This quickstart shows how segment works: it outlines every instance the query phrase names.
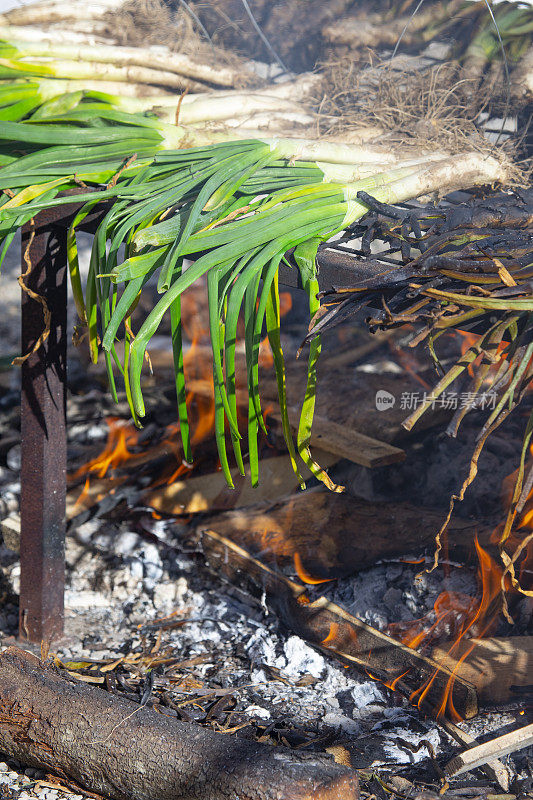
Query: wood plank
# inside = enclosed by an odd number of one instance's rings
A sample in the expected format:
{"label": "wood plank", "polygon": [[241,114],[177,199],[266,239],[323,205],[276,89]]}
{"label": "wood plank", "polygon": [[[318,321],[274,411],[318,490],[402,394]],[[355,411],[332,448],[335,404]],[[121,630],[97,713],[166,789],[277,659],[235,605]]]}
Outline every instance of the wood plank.
{"label": "wood plank", "polygon": [[[299,487],[299,482],[293,471],[288,454],[261,460],[259,465],[260,473],[259,485],[255,488],[251,485],[249,476],[241,477],[236,469],[231,470],[236,489],[228,488],[223,473],[219,472],[196,476],[192,475],[184,480],[177,480],[170,485],[147,491],[142,500],[158,511],[171,515],[175,515],[236,508],[240,506],[250,506],[262,501],[273,502],[286,492],[296,491]],[[325,468],[332,466],[338,459],[335,455],[315,449],[314,458]],[[311,473],[304,468],[301,475],[306,479],[311,478]]]}
{"label": "wood plank", "polygon": [[[355,430],[350,425],[341,425],[320,415],[315,415],[313,423],[311,438],[311,446],[320,448],[339,457],[368,468],[374,468],[401,462],[405,460],[406,455],[404,450],[387,443],[361,433]],[[297,429],[294,421],[295,411],[290,414],[292,428]],[[280,416],[274,413],[274,417],[280,422]]]}
{"label": "wood plank", "polygon": [[[375,468],[405,461],[405,450],[359,432],[348,424],[338,424],[322,414],[315,414],[313,422],[310,447],[317,448],[365,467]],[[198,396],[211,398],[213,389],[209,380],[188,380],[188,389]],[[267,423],[274,421],[278,427],[279,446],[284,448],[281,431],[281,416],[277,406],[268,411]],[[248,407],[248,395],[245,390],[237,389],[236,396],[238,405],[243,408]],[[297,431],[299,417],[298,408],[290,407],[289,413],[292,430]],[[263,387],[264,396],[270,401],[273,387],[268,381]]]}
{"label": "wood plank", "polygon": [[[498,759],[494,759],[489,761],[479,769],[492,781],[496,782],[504,792],[508,792],[510,787],[510,778],[509,773],[504,764]],[[463,745],[469,747],[477,746],[479,743],[476,738],[471,735],[449,720],[441,717],[438,721],[441,726],[458,742]]]}
{"label": "wood plank", "polygon": [[495,758],[499,758],[526,747],[533,745],[533,723],[526,726],[469,749],[451,759],[445,767],[444,772],[447,777],[455,777],[485,764]]}

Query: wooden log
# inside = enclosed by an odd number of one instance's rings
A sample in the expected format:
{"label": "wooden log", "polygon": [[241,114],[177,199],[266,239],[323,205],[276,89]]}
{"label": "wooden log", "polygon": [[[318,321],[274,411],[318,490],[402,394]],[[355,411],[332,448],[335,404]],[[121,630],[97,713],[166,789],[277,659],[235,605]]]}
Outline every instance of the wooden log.
{"label": "wooden log", "polygon": [[444,768],[444,772],[447,777],[453,777],[469,771],[485,764],[495,758],[499,758],[529,746],[533,744],[533,723],[469,749],[463,753],[454,757]]}
{"label": "wooden log", "polygon": [[427,713],[433,715],[441,713],[441,702],[445,692],[449,692],[456,712],[465,719],[476,716],[478,708],[475,687],[416,651],[407,647],[356,618],[341,607],[322,598],[309,603],[305,586],[289,579],[251,556],[245,549],[215,532],[200,526],[196,531],[195,540],[213,570],[239,586],[247,585],[258,594],[265,595],[268,603],[288,628],[301,638],[348,666],[353,667],[399,691]]}
{"label": "wooden log", "polygon": [[502,703],[513,699],[512,686],[529,686],[533,680],[533,636],[516,636],[508,638],[461,639],[449,653],[452,643],[444,643],[433,649],[432,654],[433,659],[475,685],[480,699],[489,703]]}
{"label": "wooden log", "polygon": [[324,800],[357,800],[359,794],[356,773],[320,755],[300,754],[283,747],[274,747],[211,731],[194,724],[181,722],[64,675],[52,667],[46,667],[34,656],[15,648],[10,648],[0,656],[0,752],[33,767],[63,773],[90,790],[117,800],[234,800]]}
{"label": "wooden log", "polygon": [[[282,567],[292,566],[297,552],[307,572],[318,578],[334,578],[355,573],[381,559],[399,558],[411,553],[421,555],[426,549],[432,554],[434,547],[434,536],[441,526],[443,514],[403,503],[373,503],[351,497],[347,493],[333,494],[320,487],[279,499],[275,504],[262,504],[218,515],[209,520],[209,528],[239,545],[267,564],[276,564]],[[474,538],[477,533],[481,546],[490,547],[491,529],[454,517],[448,529],[448,551],[463,563],[476,560]]]}

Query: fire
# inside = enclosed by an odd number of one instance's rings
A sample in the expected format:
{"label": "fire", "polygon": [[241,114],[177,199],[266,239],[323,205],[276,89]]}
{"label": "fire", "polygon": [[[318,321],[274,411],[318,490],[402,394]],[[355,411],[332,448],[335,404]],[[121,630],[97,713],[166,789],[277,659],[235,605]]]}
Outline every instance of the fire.
{"label": "fire", "polygon": [[272,368],[274,361],[267,335],[260,343],[259,350],[259,366],[263,368]]}
{"label": "fire", "polygon": [[[116,417],[109,417],[105,420],[108,427],[107,443],[101,453],[79,468],[76,472],[69,476],[69,481],[73,482],[85,476],[84,486],[74,505],[74,509],[83,504],[90,492],[91,482],[91,474],[99,479],[103,479],[110,469],[114,469],[124,464],[137,455],[130,450],[137,445],[139,433],[133,424]],[[102,498],[101,494],[95,497],[97,503]]]}
{"label": "fire", "polygon": [[506,523],[495,530],[492,539],[493,543],[500,545],[502,549],[502,558],[507,564],[506,576],[510,577],[513,587],[518,591],[528,596],[533,597],[533,485],[531,480],[533,465],[531,461],[533,457],[533,445],[530,445],[529,453],[530,457],[530,463],[524,474],[524,481],[522,485],[522,494],[526,497],[517,503],[514,496],[516,483],[519,476],[519,470],[515,471],[504,480],[503,489],[504,502],[509,509]]}
{"label": "fire", "polygon": [[201,331],[196,330],[192,338],[190,346],[184,354],[183,360],[186,385],[190,382],[196,387],[187,393],[186,403],[191,427],[191,444],[196,445],[202,442],[214,433],[215,410],[212,367],[209,349],[205,346],[200,345],[201,339],[206,340],[208,336],[208,329]]}
{"label": "fire", "polygon": [[[330,648],[339,654],[348,657],[353,647],[358,648],[358,637],[357,632],[352,626],[342,626],[333,620],[330,624],[329,631],[326,637],[321,641],[321,645]],[[343,652],[343,649],[347,650],[347,654]]]}
{"label": "fire", "polygon": [[[479,574],[482,586],[482,596],[475,612],[450,649],[449,655],[454,655],[457,651],[459,642],[463,639],[472,637],[483,638],[489,634],[501,611],[501,583],[503,572],[501,568],[479,544],[476,537],[475,545],[479,561]],[[467,658],[477,645],[473,642],[460,657],[449,681],[439,709],[439,715],[443,715],[447,709],[454,720],[461,720],[453,705],[453,689],[454,679],[462,662]]]}
{"label": "fire", "polygon": [[283,317],[292,309],[292,297],[290,292],[279,292],[280,310],[280,316]]}
{"label": "fire", "polygon": [[423,618],[406,623],[394,623],[389,626],[389,632],[407,646],[413,649],[417,649],[423,645],[429,646],[434,642],[457,635],[472,609],[475,603],[475,599],[467,595],[456,592],[443,591],[435,601],[433,610]]}
{"label": "fire", "polygon": [[[454,640],[448,651],[448,656],[455,657],[460,649],[459,644],[467,639],[479,639],[489,635],[500,615],[502,606],[501,585],[503,570],[481,546],[476,537],[475,546],[479,563],[478,577],[481,588],[481,598],[475,598],[461,593],[444,591],[439,596],[435,602],[433,611],[424,618],[414,621],[399,634],[400,625],[390,626],[390,633],[397,636],[408,647],[416,649],[422,646],[428,647],[436,641],[453,634]],[[447,714],[457,722],[461,719],[453,705],[453,685],[461,664],[474,650],[476,643],[472,642],[459,657],[447,685],[437,715]],[[429,692],[437,672],[408,698],[420,707]],[[398,676],[391,684],[392,689],[402,676]]]}
{"label": "fire", "polygon": [[130,448],[137,444],[139,433],[132,423],[128,423],[119,418],[109,417],[105,420],[108,427],[108,434],[106,444],[102,452],[88,463],[83,465],[71,476],[72,481],[90,473],[95,473],[98,478],[104,478],[110,468],[115,468],[129,460],[133,455]]}
{"label": "fire", "polygon": [[[458,330],[454,335],[458,335],[461,340],[461,356],[465,356],[469,349],[476,345],[480,341],[481,336],[470,332]],[[494,374],[498,369],[502,360],[506,358],[505,350],[508,346],[508,342],[500,342],[494,350],[494,361],[485,380],[489,383],[491,381]],[[468,373],[471,377],[475,377],[476,369],[483,361],[484,356],[481,353],[473,362],[468,365],[467,369]]]}
{"label": "fire", "polygon": [[431,390],[430,384],[418,374],[424,368],[413,354],[398,346],[393,340],[389,340],[388,344],[392,354],[398,363],[403,369],[407,373],[423,387],[427,391]]}
{"label": "fire", "polygon": [[82,506],[86,498],[88,497],[90,488],[90,480],[89,476],[87,476],[82,490],[75,502],[73,508],[75,510],[80,506]]}
{"label": "fire", "polygon": [[330,624],[330,629],[328,634],[325,638],[321,643],[322,645],[327,646],[331,646],[338,636],[339,626],[335,621]]}
{"label": "fire", "polygon": [[[466,331],[456,331],[461,340],[461,356],[464,356],[468,351],[472,347],[480,340],[480,336]],[[467,371],[471,377],[475,377],[475,370],[474,365],[479,363],[481,356],[468,366]]]}
{"label": "fire", "polygon": [[396,677],[393,681],[390,682],[390,684],[384,684],[393,691],[395,691],[400,680],[406,675],[407,675],[410,670],[408,669]]}
{"label": "fire", "polygon": [[300,554],[297,552],[295,552],[293,557],[294,561],[294,566],[297,574],[301,581],[306,584],[311,585],[318,585],[330,582],[334,579],[320,579],[312,577],[304,568]]}

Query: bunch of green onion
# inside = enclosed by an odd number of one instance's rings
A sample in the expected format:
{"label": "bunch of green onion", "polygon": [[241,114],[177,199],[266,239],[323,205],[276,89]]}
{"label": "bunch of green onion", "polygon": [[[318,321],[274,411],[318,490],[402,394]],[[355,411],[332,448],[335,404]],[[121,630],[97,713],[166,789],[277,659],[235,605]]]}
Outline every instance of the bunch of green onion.
{"label": "bunch of green onion", "polygon": [[[265,429],[260,398],[258,356],[264,326],[273,352],[284,436],[295,472],[300,476],[301,463],[332,489],[338,488],[314,460],[309,448],[315,399],[320,339],[313,340],[309,353],[307,386],[295,442],[289,424],[280,331],[278,268],[287,251],[294,249],[295,263],[308,296],[310,316],[318,312],[316,254],[318,245],[363,216],[367,208],[356,196],[363,189],[382,201],[395,203],[429,192],[505,180],[505,170],[497,160],[473,152],[451,157],[441,153],[409,157],[384,148],[302,140],[228,139],[228,134],[216,134],[169,125],[152,116],[119,110],[112,98],[80,90],[44,100],[27,82],[9,81],[0,87],[0,236],[3,241],[1,261],[17,229],[41,210],[72,202],[65,190],[87,186],[76,198],[82,205],[68,233],[69,267],[78,314],[87,328],[92,359],[98,358],[100,330],[111,390],[116,399],[116,376],[122,380],[134,420],[138,425],[145,412],[140,378],[146,351],[166,312],[170,314],[179,420],[185,460],[192,461],[183,367],[181,296],[195,281],[206,275],[212,348],[215,403],[215,432],[220,460],[228,485],[232,485],[225,433],[228,426],[235,461],[244,475],[242,436],[237,420],[235,353],[238,315],[244,314],[248,407],[247,450],[252,484],[258,483],[258,433]],[[85,296],[82,290],[76,245],[76,228],[93,207],[102,200],[113,201],[94,238]],[[135,333],[131,327],[131,316],[145,285],[155,274],[161,298]],[[116,345],[121,323],[125,323],[123,358]]]}

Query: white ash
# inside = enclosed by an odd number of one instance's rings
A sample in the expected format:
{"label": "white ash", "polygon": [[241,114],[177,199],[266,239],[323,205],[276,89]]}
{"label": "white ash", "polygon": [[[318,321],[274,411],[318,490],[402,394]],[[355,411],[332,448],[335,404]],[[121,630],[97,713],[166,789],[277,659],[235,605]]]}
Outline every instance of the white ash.
{"label": "white ash", "polygon": [[427,564],[411,564],[403,562],[378,564],[362,571],[357,574],[330,584],[322,584],[312,595],[325,594],[334,602],[340,604],[356,617],[380,630],[386,630],[389,624],[419,619],[432,612],[436,600],[443,591],[455,592],[476,597],[477,586],[474,574],[469,570],[456,566],[441,566],[431,572],[425,571]]}
{"label": "white ash", "polygon": [[256,718],[264,720],[268,720],[271,718],[271,714],[269,710],[260,706],[256,705],[250,705],[244,709],[244,713]]}
{"label": "white ash", "polygon": [[[60,658],[112,659],[129,652],[140,652],[144,626],[171,613],[185,622],[181,627],[162,632],[162,644],[170,648],[183,660],[203,655],[207,658],[193,670],[200,680],[208,677],[222,687],[233,689],[238,700],[237,711],[259,721],[289,720],[291,724],[320,729],[329,727],[355,739],[371,732],[390,702],[388,691],[352,670],[348,670],[318,653],[297,637],[286,633],[275,617],[268,615],[255,603],[223,584],[199,566],[191,556],[171,550],[165,543],[148,542],[125,522],[120,525],[92,520],[67,536],[66,637],[56,652]],[[12,591],[16,579],[18,563],[14,554],[1,550],[0,557],[5,577]],[[387,761],[383,744],[394,739],[394,731],[385,730],[371,735],[379,740],[375,758],[369,755],[369,765]],[[16,632],[17,619],[15,606],[6,624],[1,626],[0,642]],[[158,533],[164,537],[164,524],[158,521]],[[422,761],[427,755],[422,749],[418,755]],[[439,736],[437,726],[432,723],[435,737]],[[412,737],[421,736],[414,727]]]}
{"label": "white ash", "polygon": [[383,704],[385,701],[385,697],[382,689],[375,681],[365,681],[355,686],[351,692],[356,708],[363,709],[373,705],[374,706]]}
{"label": "white ash", "polygon": [[317,678],[321,677],[325,669],[325,661],[322,656],[306,644],[303,640],[296,636],[291,636],[285,644],[284,651],[287,661],[284,672],[287,676],[295,678],[301,677],[301,675],[307,673]]}
{"label": "white ash", "polygon": [[[111,659],[142,649],[146,625],[172,614],[185,622],[181,627],[163,632],[161,643],[183,660],[205,655],[205,660],[193,669],[199,680],[208,680],[235,693],[239,715],[268,725],[282,719],[313,730],[334,730],[349,747],[358,766],[411,765],[427,762],[428,752],[422,741],[429,741],[439,756],[442,746],[449,747],[447,738],[433,721],[421,719],[416,709],[391,707],[391,702],[403,703],[400,697],[364,676],[317,652],[298,637],[286,632],[275,618],[243,594],[206,571],[192,556],[175,551],[164,542],[176,539],[169,534],[170,522],[152,520],[152,541],[147,541],[143,532],[150,528],[147,516],[120,523],[92,519],[67,536],[66,637],[56,651],[62,659]],[[422,616],[442,587],[442,576],[433,572],[419,584],[413,581],[420,565],[381,564],[352,579],[339,582],[333,591],[364,619],[366,611],[375,620],[383,593],[394,587],[405,595],[404,610],[394,618],[405,618],[411,599]],[[0,547],[0,561],[9,591],[14,595],[20,570],[16,555]],[[0,642],[9,643],[17,628],[16,603],[0,611]],[[447,579],[457,589],[473,589],[473,578],[465,579],[466,571],[459,570]],[[479,723],[485,733],[501,724],[496,714]],[[392,618],[391,610],[382,611],[384,625]],[[399,744],[399,739],[409,743],[411,750]],[[154,625],[153,642],[158,628]]]}

